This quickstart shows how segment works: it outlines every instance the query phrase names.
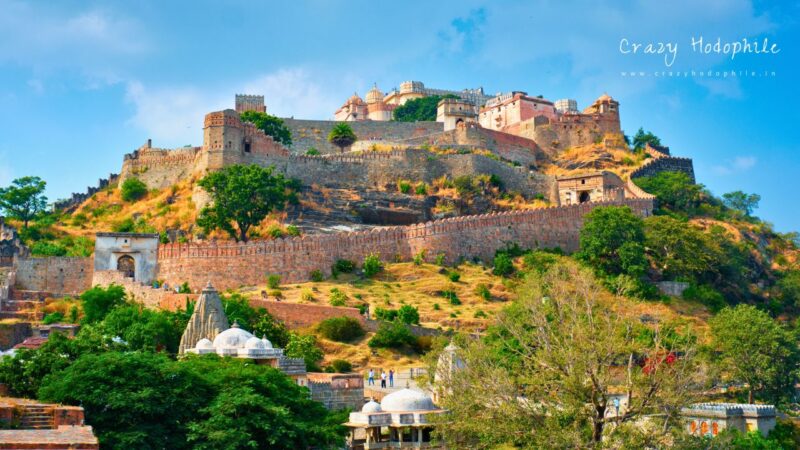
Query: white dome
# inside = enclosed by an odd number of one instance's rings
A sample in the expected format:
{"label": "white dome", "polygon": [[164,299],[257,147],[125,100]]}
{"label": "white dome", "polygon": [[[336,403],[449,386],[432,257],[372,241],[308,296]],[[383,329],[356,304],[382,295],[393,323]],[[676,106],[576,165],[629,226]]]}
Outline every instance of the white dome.
{"label": "white dome", "polygon": [[194,348],[199,349],[213,349],[213,345],[211,341],[206,338],[202,338],[204,339],[199,340]]}
{"label": "white dome", "polygon": [[261,341],[264,343],[264,348],[268,349],[272,349],[273,347],[272,343],[265,337],[262,337]]}
{"label": "white dome", "polygon": [[378,413],[382,412],[382,409],[380,404],[376,402],[372,399],[371,398],[369,402],[368,402],[362,407],[361,412],[364,413]]}
{"label": "white dome", "polygon": [[218,334],[214,339],[213,346],[217,351],[243,348],[248,340],[254,336],[250,333],[238,327],[235,323],[232,327]]}
{"label": "white dome", "polygon": [[254,337],[249,338],[245,343],[244,349],[266,349],[264,342],[260,339],[254,336]]}
{"label": "white dome", "polygon": [[437,409],[430,396],[422,392],[406,388],[399,391],[394,392],[383,398],[380,405],[382,410],[386,412],[426,411]]}

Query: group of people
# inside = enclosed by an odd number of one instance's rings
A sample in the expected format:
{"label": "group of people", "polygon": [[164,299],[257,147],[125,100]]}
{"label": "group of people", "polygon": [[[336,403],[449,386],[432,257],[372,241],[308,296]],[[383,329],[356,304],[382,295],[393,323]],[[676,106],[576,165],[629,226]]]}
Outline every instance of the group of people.
{"label": "group of people", "polygon": [[[391,368],[388,373],[381,369],[380,376],[380,388],[387,388],[387,379],[388,381],[388,387],[394,387],[394,376],[395,372]],[[373,386],[375,385],[375,373],[374,369],[370,369],[368,373],[368,385]]]}

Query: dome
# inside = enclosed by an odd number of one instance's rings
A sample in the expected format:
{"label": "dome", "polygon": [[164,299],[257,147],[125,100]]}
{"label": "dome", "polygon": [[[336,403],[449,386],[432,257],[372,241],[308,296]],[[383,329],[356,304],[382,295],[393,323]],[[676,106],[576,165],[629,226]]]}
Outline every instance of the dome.
{"label": "dome", "polygon": [[363,104],[364,102],[361,98],[357,93],[355,93],[348,99],[348,103],[353,104]]}
{"label": "dome", "polygon": [[365,98],[367,103],[369,104],[382,102],[384,95],[378,88],[377,85],[374,85],[373,88],[368,91]]}
{"label": "dome", "polygon": [[244,348],[247,349],[265,349],[267,348],[262,340],[254,336],[254,337],[249,338],[245,343]]}
{"label": "dome", "polygon": [[406,388],[399,391],[394,392],[384,397],[380,405],[382,410],[386,412],[426,411],[437,409],[430,396],[422,392]]}
{"label": "dome", "polygon": [[213,346],[219,354],[226,354],[235,353],[238,348],[243,348],[248,340],[254,336],[250,333],[240,328],[235,322],[232,327],[218,334],[213,341]]}
{"label": "dome", "polygon": [[272,343],[265,337],[261,337],[263,338],[261,340],[264,345],[264,348],[268,349],[272,349],[273,347]]}
{"label": "dome", "polygon": [[199,340],[196,345],[195,347],[198,349],[213,349],[213,345],[211,341],[206,338],[202,338],[204,339]]}
{"label": "dome", "polygon": [[382,409],[380,404],[376,402],[372,399],[371,398],[369,402],[368,402],[362,407],[361,412],[364,413],[378,413],[382,412]]}
{"label": "dome", "polygon": [[606,93],[605,93],[599,97],[596,101],[598,103],[609,101],[613,101],[613,98],[611,97]]}

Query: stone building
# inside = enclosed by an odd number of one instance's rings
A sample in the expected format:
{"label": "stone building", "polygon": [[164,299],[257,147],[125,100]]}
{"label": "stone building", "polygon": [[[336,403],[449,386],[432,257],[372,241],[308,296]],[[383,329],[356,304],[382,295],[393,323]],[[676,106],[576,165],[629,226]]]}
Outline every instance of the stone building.
{"label": "stone building", "polygon": [[776,425],[776,408],[772,405],[741,404],[729,403],[698,403],[682,409],[681,413],[686,423],[686,429],[690,434],[704,436],[715,436],[722,431],[728,428],[736,429],[744,433],[755,431],[759,432],[766,437]]}
{"label": "stone building", "polygon": [[444,123],[444,132],[456,129],[460,126],[465,126],[469,123],[477,123],[478,114],[475,105],[468,101],[459,99],[447,98],[440,100],[437,106],[437,116],[436,121]]}
{"label": "stone building", "polygon": [[94,435],[92,427],[85,425],[84,409],[82,407],[40,403],[33,400],[7,397],[0,397],[0,449],[36,449],[65,450],[95,450],[100,448],[98,440]]}
{"label": "stone building", "polygon": [[308,385],[312,399],[321,403],[329,410],[341,410],[347,408],[351,410],[358,410],[364,403],[364,379],[360,373],[307,373]]}
{"label": "stone building", "polygon": [[430,419],[432,416],[447,413],[435,405],[430,396],[423,392],[406,388],[386,395],[380,403],[371,400],[362,407],[360,411],[350,413],[348,422],[344,424],[350,429],[350,435],[347,442],[347,448],[361,450],[385,448],[442,448],[431,440],[433,426]]}
{"label": "stone building", "polygon": [[262,112],[266,113],[266,108],[263,95],[255,95],[235,94],[235,112],[240,113],[250,111]]}
{"label": "stone building", "polygon": [[193,313],[188,322],[180,341],[178,353],[183,354],[188,350],[196,347],[198,342],[203,339],[214,340],[219,333],[230,328],[220,297],[209,281],[195,304]]}
{"label": "stone building", "polygon": [[561,205],[567,205],[578,204],[588,202],[608,201],[613,200],[617,201],[625,199],[625,193],[624,188],[625,184],[616,174],[606,171],[597,172],[582,174],[559,177],[557,179],[559,201]]}
{"label": "stone building", "polygon": [[554,102],[554,106],[557,112],[561,114],[570,113],[578,113],[577,101],[573,99],[559,99]]}
{"label": "stone building", "polygon": [[94,272],[113,270],[121,272],[127,277],[139,282],[147,284],[151,283],[155,280],[159,234],[102,232],[96,234],[94,258]]}
{"label": "stone building", "polygon": [[334,114],[334,119],[337,121],[354,121],[369,120],[367,103],[355,92]]}
{"label": "stone building", "polygon": [[490,100],[480,109],[479,122],[482,127],[493,130],[513,132],[515,127],[524,122],[540,117],[546,118],[547,122],[555,120],[557,115],[553,102],[539,97],[532,97],[523,92],[513,92],[506,94],[498,95]]}

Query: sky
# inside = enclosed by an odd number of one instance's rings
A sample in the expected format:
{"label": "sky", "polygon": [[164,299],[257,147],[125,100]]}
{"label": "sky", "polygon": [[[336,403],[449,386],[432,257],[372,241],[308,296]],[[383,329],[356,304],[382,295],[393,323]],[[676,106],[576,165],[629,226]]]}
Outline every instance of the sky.
{"label": "sky", "polygon": [[[688,1],[430,1],[318,0],[283,2],[223,1],[40,1],[0,0],[0,187],[21,176],[35,175],[47,180],[49,200],[63,198],[120,169],[123,156],[152,138],[154,146],[165,148],[202,144],[202,117],[208,112],[233,106],[234,93],[264,94],[269,113],[287,117],[331,120],[334,111],[355,91],[363,95],[375,82],[384,92],[407,80],[422,80],[426,86],[446,89],[483,88],[488,94],[518,90],[550,99],[574,98],[581,109],[605,92],[619,100],[622,126],[627,135],[641,127],[656,133],[675,155],[693,158],[697,179],[717,195],[736,190],[757,193],[763,197],[756,214],[782,232],[800,231],[800,195],[792,183],[800,177],[800,147],[797,142],[800,65],[798,58],[800,3],[735,0]],[[734,43],[750,42],[749,51],[733,53]]]}

